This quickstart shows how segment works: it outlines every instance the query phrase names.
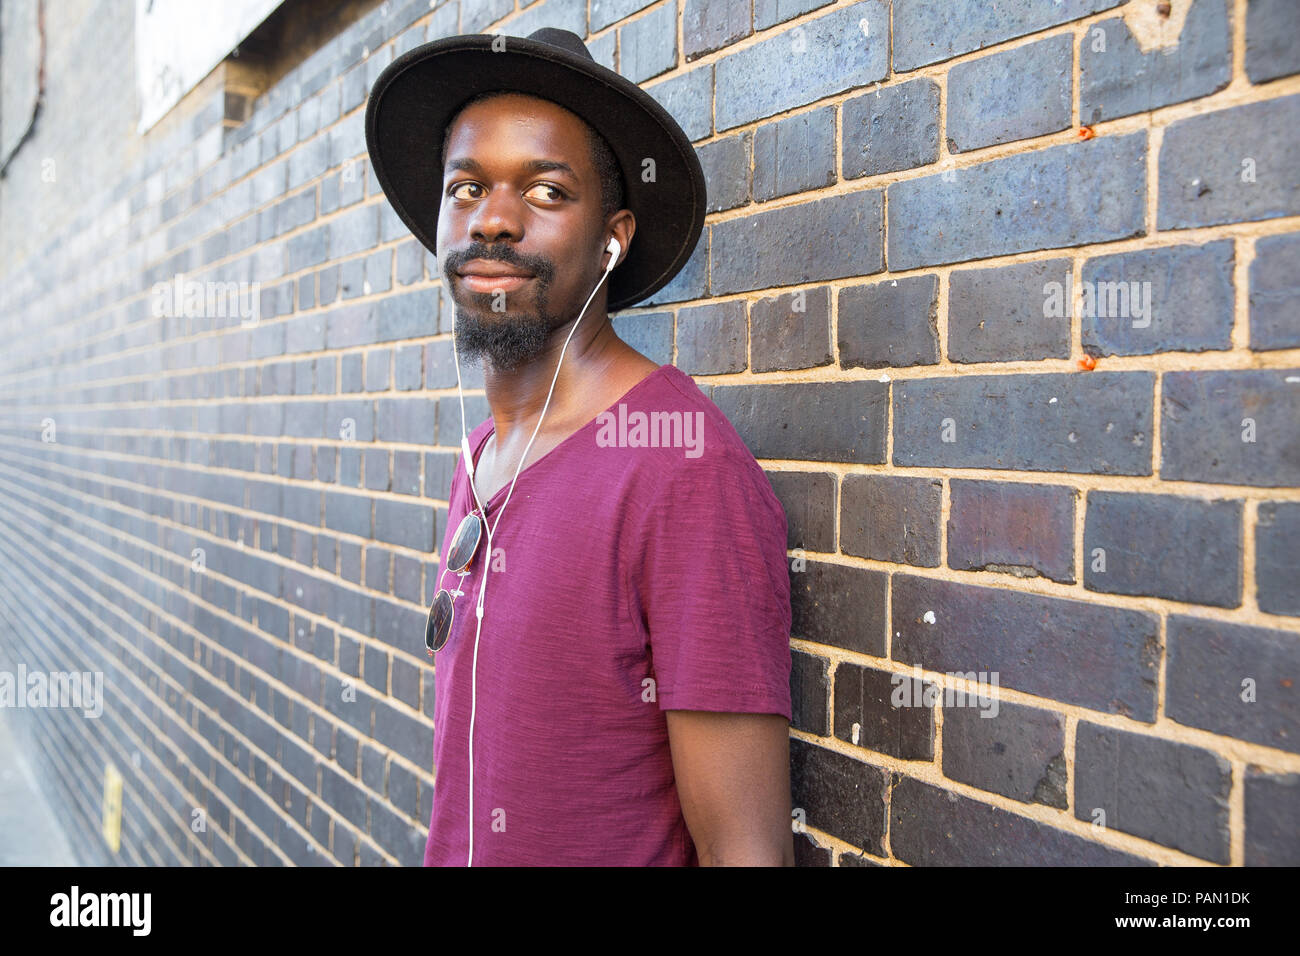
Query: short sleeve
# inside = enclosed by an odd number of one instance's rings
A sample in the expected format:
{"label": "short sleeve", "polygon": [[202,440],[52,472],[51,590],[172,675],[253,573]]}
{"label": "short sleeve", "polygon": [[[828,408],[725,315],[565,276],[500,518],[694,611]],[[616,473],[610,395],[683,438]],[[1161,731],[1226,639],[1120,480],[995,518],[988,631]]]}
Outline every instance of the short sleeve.
{"label": "short sleeve", "polygon": [[660,709],[780,714],[791,719],[790,585],[786,561],[786,515],[759,464],[730,452],[676,462],[662,479],[642,516],[630,546],[640,556],[631,562],[629,586],[633,614],[639,616],[648,637]]}

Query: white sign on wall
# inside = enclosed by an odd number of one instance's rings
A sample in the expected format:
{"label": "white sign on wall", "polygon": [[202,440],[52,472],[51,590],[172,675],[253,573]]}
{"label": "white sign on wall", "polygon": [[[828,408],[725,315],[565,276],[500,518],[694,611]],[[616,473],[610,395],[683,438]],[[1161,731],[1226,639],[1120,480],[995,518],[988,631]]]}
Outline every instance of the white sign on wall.
{"label": "white sign on wall", "polygon": [[280,5],[282,0],[136,0],[135,33],[137,76],[141,113],[137,132],[143,134],[156,123]]}

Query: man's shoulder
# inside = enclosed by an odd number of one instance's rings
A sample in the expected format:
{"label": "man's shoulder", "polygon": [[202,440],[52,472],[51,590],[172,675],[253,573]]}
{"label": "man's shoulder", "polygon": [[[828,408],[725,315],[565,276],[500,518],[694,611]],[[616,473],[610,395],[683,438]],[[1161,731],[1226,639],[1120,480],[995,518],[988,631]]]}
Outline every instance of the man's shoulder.
{"label": "man's shoulder", "polygon": [[764,495],[772,493],[769,480],[733,424],[693,378],[673,365],[664,365],[650,387],[637,390],[597,418],[596,445],[637,449],[628,464],[651,477],[654,484],[666,488],[731,482]]}

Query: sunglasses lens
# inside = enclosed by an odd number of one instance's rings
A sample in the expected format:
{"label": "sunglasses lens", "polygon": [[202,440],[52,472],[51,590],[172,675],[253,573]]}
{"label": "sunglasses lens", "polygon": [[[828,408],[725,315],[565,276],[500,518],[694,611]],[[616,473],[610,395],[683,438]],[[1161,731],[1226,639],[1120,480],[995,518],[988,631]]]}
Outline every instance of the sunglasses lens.
{"label": "sunglasses lens", "polygon": [[449,592],[445,590],[439,590],[430,609],[426,625],[426,646],[432,652],[438,652],[446,643],[449,635],[453,617],[453,601]]}
{"label": "sunglasses lens", "polygon": [[471,513],[465,516],[457,530],[448,553],[446,568],[455,573],[463,571],[472,558],[478,546],[482,531],[482,527],[478,514]]}

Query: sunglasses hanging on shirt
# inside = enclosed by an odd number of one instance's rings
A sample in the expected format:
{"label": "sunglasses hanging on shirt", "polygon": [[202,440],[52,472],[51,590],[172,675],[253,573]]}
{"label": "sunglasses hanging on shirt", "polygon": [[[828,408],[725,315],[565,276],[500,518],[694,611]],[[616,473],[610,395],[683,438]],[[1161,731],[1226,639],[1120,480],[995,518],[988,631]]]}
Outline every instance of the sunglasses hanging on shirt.
{"label": "sunglasses hanging on shirt", "polygon": [[[462,520],[452,540],[443,574],[450,571],[464,578],[476,553],[483,534],[483,519],[476,509],[466,515]],[[430,658],[447,643],[454,617],[454,599],[465,592],[460,590],[450,591],[441,587],[441,576],[440,587],[431,606],[426,624],[425,642]]]}

